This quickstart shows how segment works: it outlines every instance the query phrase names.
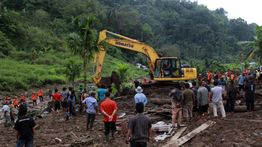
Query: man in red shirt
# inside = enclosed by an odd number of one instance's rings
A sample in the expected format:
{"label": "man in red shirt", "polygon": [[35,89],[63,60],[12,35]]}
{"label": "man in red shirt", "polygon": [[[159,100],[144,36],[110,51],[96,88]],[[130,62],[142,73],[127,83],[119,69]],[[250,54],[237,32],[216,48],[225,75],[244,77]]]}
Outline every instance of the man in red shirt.
{"label": "man in red shirt", "polygon": [[109,135],[111,129],[112,137],[113,138],[114,138],[114,134],[116,130],[116,121],[117,119],[116,112],[118,108],[117,109],[117,105],[115,101],[111,100],[109,91],[108,93],[107,91],[105,94],[106,99],[105,97],[104,101],[100,104],[100,110],[101,112],[104,116],[104,125],[106,140],[108,143],[109,139]]}
{"label": "man in red shirt", "polygon": [[56,112],[59,108],[60,110],[60,104],[62,96],[61,95],[59,91],[58,93],[58,89],[55,89],[55,93],[52,95],[53,99],[53,100],[55,103],[55,110]]}
{"label": "man in red shirt", "polygon": [[212,80],[213,76],[212,72],[210,71],[208,71],[207,76],[208,84],[210,84]]}

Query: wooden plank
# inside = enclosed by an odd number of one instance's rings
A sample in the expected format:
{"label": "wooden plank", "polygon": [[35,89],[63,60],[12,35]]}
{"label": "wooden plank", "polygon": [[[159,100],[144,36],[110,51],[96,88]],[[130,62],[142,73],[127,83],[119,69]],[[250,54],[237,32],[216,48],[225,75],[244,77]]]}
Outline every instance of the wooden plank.
{"label": "wooden plank", "polygon": [[202,131],[215,124],[216,122],[210,120],[208,121],[192,131],[186,135],[178,139],[173,142],[172,146],[177,147],[182,145],[191,139],[195,136]]}
{"label": "wooden plank", "polygon": [[171,146],[173,142],[177,140],[187,128],[188,127],[184,127],[179,129],[178,129],[176,133],[170,140],[170,141],[166,143],[167,144],[162,147],[167,147]]}

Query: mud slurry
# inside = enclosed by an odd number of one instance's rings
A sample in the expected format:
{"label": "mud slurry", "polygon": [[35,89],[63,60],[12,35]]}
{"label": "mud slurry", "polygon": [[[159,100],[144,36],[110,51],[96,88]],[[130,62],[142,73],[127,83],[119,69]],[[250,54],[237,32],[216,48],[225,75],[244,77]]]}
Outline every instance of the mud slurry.
{"label": "mud slurry", "polygon": [[[113,147],[126,147],[130,145],[125,142],[125,135],[126,131],[125,124],[130,117],[134,116],[134,109],[133,98],[134,92],[129,92],[126,97],[120,98],[116,100],[118,104],[119,110],[118,114],[125,113],[127,114],[117,122],[119,131],[115,135],[115,139],[111,139],[110,143],[105,143],[104,132],[104,127],[102,115],[97,115],[94,126],[94,130],[86,131],[86,114],[79,114],[67,121],[63,121],[63,113],[51,113],[45,116],[41,119],[37,117],[36,122],[40,127],[35,131],[34,142],[34,146],[43,147],[57,147],[74,146],[85,147],[87,146],[104,147],[108,146]],[[223,147],[262,146],[262,111],[255,111],[253,112],[249,112],[229,114],[228,113],[226,119],[218,118],[208,118],[196,119],[187,125],[187,130],[182,134],[185,135],[208,120],[212,120],[216,122],[216,124],[200,133],[182,146],[191,147],[205,146],[216,147],[220,146]],[[5,128],[3,124],[0,124],[0,147],[13,147],[16,143],[16,131],[12,128]],[[147,89],[143,89],[149,98],[149,103],[146,109],[160,108],[160,106],[150,103],[150,98],[168,98],[168,94],[172,87],[168,87]],[[161,120],[170,123],[171,119],[165,116],[155,116],[149,115],[154,123]],[[164,145],[169,139],[163,141],[150,143],[149,146],[156,147]],[[55,138],[59,138],[63,142],[56,141]],[[256,99],[262,99],[260,97]]]}

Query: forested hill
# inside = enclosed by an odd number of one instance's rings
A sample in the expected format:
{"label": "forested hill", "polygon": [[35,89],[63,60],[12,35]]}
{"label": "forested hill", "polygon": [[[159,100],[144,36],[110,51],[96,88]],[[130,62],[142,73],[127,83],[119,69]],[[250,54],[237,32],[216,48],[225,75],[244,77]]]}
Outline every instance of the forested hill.
{"label": "forested hill", "polygon": [[3,0],[0,4],[1,8],[0,23],[0,37],[1,41],[0,46],[2,57],[9,55],[11,50],[19,50],[38,53],[40,51],[44,52],[50,49],[60,51],[66,50],[66,44],[65,39],[68,34],[74,30],[72,23],[72,19],[77,16],[95,14],[99,21],[96,26],[97,30],[105,28],[111,31],[143,41],[151,45],[159,51],[162,55],[175,56],[179,56],[185,59],[198,58],[208,58],[225,59],[222,61],[229,61],[232,55],[236,55],[240,49],[236,42],[240,41],[253,40],[255,33],[256,24],[249,24],[241,18],[229,20],[226,15],[227,12],[222,8],[212,11],[208,10],[206,6],[199,5],[195,2],[191,2],[186,0]]}

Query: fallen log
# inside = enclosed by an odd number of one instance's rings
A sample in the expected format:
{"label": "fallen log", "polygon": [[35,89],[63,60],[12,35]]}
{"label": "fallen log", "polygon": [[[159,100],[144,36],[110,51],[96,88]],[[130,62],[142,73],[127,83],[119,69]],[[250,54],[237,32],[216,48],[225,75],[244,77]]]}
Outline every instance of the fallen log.
{"label": "fallen log", "polygon": [[76,147],[89,146],[93,144],[94,144],[94,139],[92,138],[81,138],[79,139],[74,141],[71,145],[71,147]]}
{"label": "fallen log", "polygon": [[262,120],[256,119],[251,119],[237,118],[232,118],[228,119],[224,119],[227,121],[240,121],[238,122],[242,121],[240,122],[244,121],[258,123],[262,123]]}
{"label": "fallen log", "polygon": [[[239,106],[235,106],[234,111],[237,112],[246,112],[247,111],[247,107],[244,105],[237,105]],[[256,110],[261,110],[261,106],[259,105],[255,105],[254,108]]]}
{"label": "fallen log", "polygon": [[155,98],[151,98],[150,101],[151,103],[159,105],[170,104],[171,106],[171,99],[165,99]]}
{"label": "fallen log", "polygon": [[197,128],[192,131],[186,135],[178,139],[173,142],[170,142],[170,143],[169,147],[177,147],[182,145],[191,139],[195,136],[202,131],[215,124],[217,122],[211,121],[210,120],[206,122]]}
{"label": "fallen log", "polygon": [[126,96],[121,96],[113,98],[114,100],[125,99],[128,97]]}
{"label": "fallen log", "polygon": [[150,109],[152,110],[149,110],[145,113],[170,113],[173,111],[170,109],[156,109],[158,110]]}
{"label": "fallen log", "polygon": [[171,109],[161,109],[159,110],[149,110],[145,113],[149,114],[160,115],[165,117],[172,118],[171,114],[172,115]]}

